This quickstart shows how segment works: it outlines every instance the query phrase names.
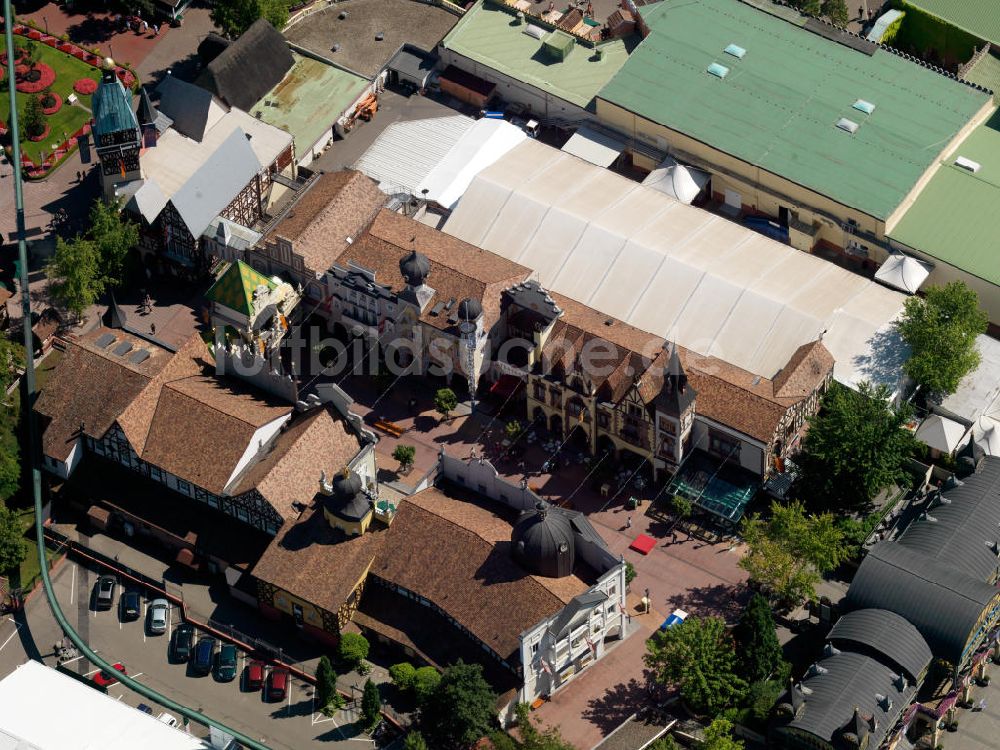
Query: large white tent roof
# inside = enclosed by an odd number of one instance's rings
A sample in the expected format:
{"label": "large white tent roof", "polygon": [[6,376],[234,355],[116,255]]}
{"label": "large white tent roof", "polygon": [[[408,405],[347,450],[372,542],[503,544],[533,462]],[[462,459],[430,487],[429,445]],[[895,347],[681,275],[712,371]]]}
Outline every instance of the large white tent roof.
{"label": "large white tent roof", "polygon": [[712,355],[769,379],[785,365],[798,346],[821,337],[835,359],[835,378],[850,386],[864,379],[898,386],[905,349],[891,325],[902,309],[904,296],[825,261],[776,242],[717,215],[682,204],[657,191],[533,140],[524,141],[476,176],[443,228],[448,233],[533,268],[542,285],[704,355]]}
{"label": "large white tent roof", "polygon": [[174,728],[130,706],[38,662],[28,660],[0,681],[0,747],[30,750],[66,750],[70,748],[101,748],[105,750],[132,750],[137,747],[147,747],[159,750],[206,750],[210,745],[178,728]]}
{"label": "large white tent roof", "polygon": [[900,290],[912,294],[916,293],[921,285],[926,279],[930,273],[930,269],[928,265],[902,253],[893,253],[888,257],[875,274],[875,278],[883,283]]}

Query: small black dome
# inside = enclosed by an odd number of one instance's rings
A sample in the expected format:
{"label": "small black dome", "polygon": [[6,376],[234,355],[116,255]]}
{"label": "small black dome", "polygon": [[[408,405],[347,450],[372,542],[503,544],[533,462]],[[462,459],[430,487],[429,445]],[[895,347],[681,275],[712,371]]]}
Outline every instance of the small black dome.
{"label": "small black dome", "polygon": [[511,538],[514,558],[520,565],[533,574],[556,578],[567,576],[572,573],[575,561],[575,535],[568,516],[557,509],[552,509],[546,502],[539,502],[533,510],[525,511],[514,525]]}
{"label": "small black dome", "polygon": [[371,510],[371,502],[367,495],[362,491],[362,480],[356,472],[350,471],[347,475],[339,474],[335,477],[332,483],[332,494],[326,497],[324,501],[324,506],[327,511],[343,520],[352,521],[360,521]]}
{"label": "small black dome", "polygon": [[482,304],[477,300],[469,298],[465,298],[460,302],[458,310],[458,316],[461,321],[469,322],[473,322],[479,318],[482,313]]}
{"label": "small black dome", "polygon": [[401,273],[404,279],[408,285],[416,287],[422,286],[430,272],[430,264],[428,259],[423,255],[415,251],[411,251],[410,253],[401,259],[399,264]]}

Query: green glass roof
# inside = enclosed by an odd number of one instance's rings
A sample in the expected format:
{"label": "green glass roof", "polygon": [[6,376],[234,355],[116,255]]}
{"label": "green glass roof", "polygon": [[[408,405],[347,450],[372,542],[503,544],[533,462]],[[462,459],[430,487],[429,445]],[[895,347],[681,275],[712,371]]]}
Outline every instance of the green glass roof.
{"label": "green glass roof", "polygon": [[258,286],[265,285],[271,289],[277,288],[275,282],[260,273],[242,261],[236,261],[227,268],[206,294],[206,298],[210,301],[215,302],[250,317],[253,313],[253,294]]}
{"label": "green glass roof", "polygon": [[[668,0],[641,9],[651,32],[598,96],[654,122],[688,135],[715,148],[877,218],[886,218],[900,203],[934,159],[968,120],[988,102],[988,95],[877,47],[870,56],[736,0]],[[853,134],[835,126],[844,117],[860,125]],[[706,72],[714,62],[730,69],[721,79]],[[875,105],[871,116],[852,107],[860,99]],[[741,59],[724,51],[731,43],[747,50]]]}
{"label": "green glass roof", "polygon": [[907,4],[925,11],[972,35],[995,44],[1000,44],[1000,11],[995,0],[906,0]]}
{"label": "green glass roof", "polygon": [[480,0],[455,26],[441,43],[443,47],[519,81],[531,85],[585,109],[600,89],[626,61],[628,56],[624,42],[617,40],[601,43],[602,58],[598,59],[593,48],[577,42],[570,35],[560,32],[547,38],[562,44],[573,42],[561,62],[543,50],[543,41],[524,33],[533,18],[517,24],[513,11]]}
{"label": "green glass roof", "polygon": [[[1000,285],[1000,251],[996,245],[1000,233],[1000,114],[995,114],[990,121],[976,129],[948,156],[909,209],[889,234],[890,238],[992,283]],[[979,171],[973,173],[954,164],[955,159],[960,156],[980,164]]]}
{"label": "green glass roof", "polygon": [[137,120],[131,106],[132,99],[131,94],[127,92],[117,77],[113,77],[109,80],[102,80],[92,96],[91,105],[94,122],[93,130],[96,136],[121,131],[138,128]]}

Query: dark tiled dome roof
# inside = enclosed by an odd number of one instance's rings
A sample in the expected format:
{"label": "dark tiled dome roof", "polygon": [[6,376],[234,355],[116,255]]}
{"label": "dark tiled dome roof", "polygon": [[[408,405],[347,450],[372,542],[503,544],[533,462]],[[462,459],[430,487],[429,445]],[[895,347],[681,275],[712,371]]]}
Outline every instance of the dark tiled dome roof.
{"label": "dark tiled dome roof", "polygon": [[514,559],[529,572],[542,576],[557,578],[572,574],[575,561],[575,535],[569,518],[557,509],[551,509],[547,503],[539,502],[534,509],[524,512],[513,527],[511,539]]}
{"label": "dark tiled dome roof", "polygon": [[404,279],[408,285],[416,287],[422,286],[430,272],[430,263],[426,256],[415,251],[411,251],[410,253],[401,259],[399,264],[401,273]]}
{"label": "dark tiled dome roof", "polygon": [[346,474],[340,474],[335,477],[332,483],[332,494],[326,497],[324,501],[324,507],[330,513],[346,521],[359,521],[371,511],[371,501],[362,490],[363,485],[360,477],[355,471],[351,471]]}

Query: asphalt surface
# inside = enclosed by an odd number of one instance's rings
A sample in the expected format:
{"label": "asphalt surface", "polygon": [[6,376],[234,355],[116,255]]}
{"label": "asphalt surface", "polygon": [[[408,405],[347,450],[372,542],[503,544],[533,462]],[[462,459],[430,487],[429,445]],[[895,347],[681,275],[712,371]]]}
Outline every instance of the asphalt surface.
{"label": "asphalt surface", "polygon": [[[352,724],[358,713],[348,709],[331,718],[315,712],[312,687],[292,678],[286,700],[279,702],[266,702],[263,691],[247,692],[243,690],[243,672],[249,657],[240,652],[238,679],[227,683],[216,681],[213,675],[202,677],[189,676],[188,665],[168,662],[169,634],[180,621],[178,608],[170,607],[167,635],[151,635],[146,627],[148,604],[158,595],[142,596],[143,616],[134,622],[121,622],[118,603],[123,587],[117,586],[112,610],[97,612],[91,606],[97,574],[67,559],[52,575],[56,596],[64,613],[90,647],[110,662],[125,664],[128,674],[173,700],[201,711],[277,750],[317,746],[357,750],[374,744]],[[31,657],[54,667],[58,663],[53,646],[63,636],[48,607],[44,592],[39,591],[15,617],[5,616],[0,623],[0,678]],[[108,688],[109,697],[134,705],[152,702],[118,683]],[[81,656],[64,664],[91,679],[97,670]],[[207,737],[207,728],[191,724],[191,733]],[[165,709],[152,705],[155,716]]]}

